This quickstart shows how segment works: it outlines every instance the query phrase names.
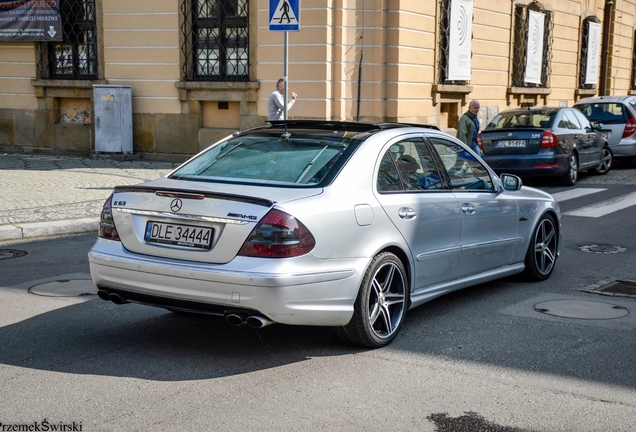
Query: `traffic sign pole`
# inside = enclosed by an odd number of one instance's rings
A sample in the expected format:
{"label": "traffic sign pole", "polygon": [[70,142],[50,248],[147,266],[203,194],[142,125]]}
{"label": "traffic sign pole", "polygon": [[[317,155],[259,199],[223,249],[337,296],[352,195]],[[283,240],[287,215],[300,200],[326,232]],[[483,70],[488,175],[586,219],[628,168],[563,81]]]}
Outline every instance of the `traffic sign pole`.
{"label": "traffic sign pole", "polygon": [[288,120],[288,31],[285,31],[284,34],[284,120]]}

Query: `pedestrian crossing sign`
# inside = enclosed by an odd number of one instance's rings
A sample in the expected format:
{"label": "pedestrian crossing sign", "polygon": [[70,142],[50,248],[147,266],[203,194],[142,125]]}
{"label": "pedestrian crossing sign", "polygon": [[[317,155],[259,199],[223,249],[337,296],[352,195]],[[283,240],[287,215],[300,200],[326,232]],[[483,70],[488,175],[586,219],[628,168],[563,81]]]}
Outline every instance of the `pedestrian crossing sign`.
{"label": "pedestrian crossing sign", "polygon": [[269,0],[269,31],[300,31],[300,0]]}

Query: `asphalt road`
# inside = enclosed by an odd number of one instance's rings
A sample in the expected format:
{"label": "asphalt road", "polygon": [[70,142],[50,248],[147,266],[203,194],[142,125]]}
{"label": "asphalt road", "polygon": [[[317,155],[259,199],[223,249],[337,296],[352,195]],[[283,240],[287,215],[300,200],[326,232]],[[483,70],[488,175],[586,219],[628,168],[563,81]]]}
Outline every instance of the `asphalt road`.
{"label": "asphalt road", "polygon": [[[542,283],[527,283],[511,278],[467,289],[442,297],[409,312],[402,332],[390,346],[376,350],[362,350],[345,345],[327,328],[271,326],[258,330],[247,327],[234,328],[220,318],[178,314],[139,305],[118,306],[96,298],[89,277],[86,256],[95,235],[0,243],[0,249],[28,252],[22,257],[0,259],[0,418],[1,425],[34,424],[77,425],[84,431],[252,430],[275,431],[388,431],[631,431],[636,417],[636,298],[594,295],[581,289],[609,280],[636,281],[634,206],[597,217],[564,215],[564,233],[561,254],[552,278]],[[585,195],[561,201],[565,213],[636,193],[636,185],[625,184],[577,184]],[[620,318],[592,319],[568,318],[538,312],[535,305],[558,301],[570,303],[585,302],[629,312]],[[85,294],[64,297],[39,294],[49,285],[77,282]],[[585,251],[585,246],[608,246],[603,254]],[[573,189],[549,188],[555,194]]]}

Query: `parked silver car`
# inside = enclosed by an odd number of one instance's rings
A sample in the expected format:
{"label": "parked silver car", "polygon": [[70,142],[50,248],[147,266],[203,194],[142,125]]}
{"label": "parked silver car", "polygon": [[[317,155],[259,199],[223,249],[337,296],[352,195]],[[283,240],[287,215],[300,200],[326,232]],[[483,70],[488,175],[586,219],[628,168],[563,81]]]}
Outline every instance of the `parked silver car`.
{"label": "parked silver car", "polygon": [[615,158],[629,158],[635,166],[636,164],[636,96],[600,96],[581,99],[573,107],[579,110],[592,122],[602,125],[600,132],[606,138]]}
{"label": "parked silver car", "polygon": [[117,187],[103,207],[98,239],[89,253],[90,271],[101,298],[119,304],[134,302],[173,310],[223,315],[230,324],[260,327],[273,323],[300,325],[333,326],[343,339],[365,347],[378,347],[390,343],[401,329],[407,310],[449,292],[522,272],[530,280],[548,279],[557,260],[561,229],[559,205],[548,193],[522,186],[520,178],[510,175],[498,176],[460,141],[434,128],[405,125],[307,121],[281,121],[232,135],[200,153],[163,178],[138,185]]}

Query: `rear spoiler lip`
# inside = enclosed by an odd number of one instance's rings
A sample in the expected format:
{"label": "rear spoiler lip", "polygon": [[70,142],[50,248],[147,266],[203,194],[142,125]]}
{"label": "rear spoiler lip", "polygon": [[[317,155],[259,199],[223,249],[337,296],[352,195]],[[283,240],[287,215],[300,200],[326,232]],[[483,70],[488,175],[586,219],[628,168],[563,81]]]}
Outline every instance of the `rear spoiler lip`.
{"label": "rear spoiler lip", "polygon": [[127,192],[132,193],[150,193],[165,192],[190,195],[202,195],[206,198],[229,200],[248,203],[268,207],[273,206],[277,202],[270,200],[251,196],[239,195],[215,192],[196,191],[181,189],[150,186],[138,185],[127,185],[123,186],[114,186],[114,192],[119,193],[123,193]]}

